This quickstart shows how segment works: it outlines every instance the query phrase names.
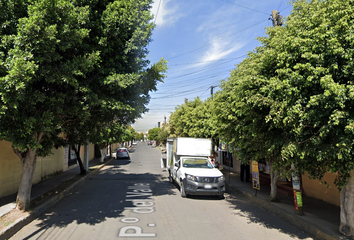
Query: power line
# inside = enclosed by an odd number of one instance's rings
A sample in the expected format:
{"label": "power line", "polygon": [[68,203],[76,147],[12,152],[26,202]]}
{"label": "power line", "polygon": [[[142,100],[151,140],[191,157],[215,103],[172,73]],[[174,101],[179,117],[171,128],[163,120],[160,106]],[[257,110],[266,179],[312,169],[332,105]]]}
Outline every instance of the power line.
{"label": "power line", "polygon": [[279,5],[277,9],[281,9],[280,8],[282,4],[283,0],[280,0],[280,1]]}
{"label": "power line", "polygon": [[180,93],[175,93],[175,95],[161,96],[163,97],[150,98],[153,99],[161,99],[174,98],[184,96],[187,94],[185,93],[190,93],[188,94],[192,93],[204,91],[204,89],[201,90],[200,88],[195,88],[197,89],[193,89],[179,92]]}
{"label": "power line", "polygon": [[205,86],[201,86],[197,88],[188,90],[181,91],[179,92],[175,92],[171,94],[171,92],[168,93],[169,95],[153,98],[150,99],[160,99],[171,98],[183,96],[187,93],[191,93],[204,91],[205,87],[207,87],[207,91],[210,87],[210,85],[214,85],[220,83],[220,81],[216,81],[218,82],[214,82],[211,84],[209,84]]}
{"label": "power line", "polygon": [[[181,85],[183,86],[177,84],[176,85],[172,86],[169,86],[169,88],[175,88],[176,86],[177,85],[179,86],[177,87],[182,88],[190,86],[195,84],[196,83],[201,82],[199,81],[195,82],[193,82],[189,84],[185,85]],[[166,94],[164,93],[160,93],[156,92],[155,94]],[[168,90],[169,89],[165,89],[164,91]],[[203,80],[205,80],[204,78]]]}
{"label": "power line", "polygon": [[[168,91],[171,95],[171,90],[173,94],[173,90],[176,90],[176,86],[170,86],[172,87],[165,89],[159,91],[163,91],[161,92],[157,92],[153,94],[167,94],[164,92]],[[196,82],[193,83],[184,85],[178,85],[178,89],[182,89],[187,87],[191,87],[191,86],[196,84]],[[201,83],[203,83],[207,85],[205,86],[209,86],[210,84],[210,83],[205,81]],[[219,82],[222,80],[216,80]],[[213,82],[215,82],[214,80]]]}
{"label": "power line", "polygon": [[[210,69],[221,65],[232,61],[236,59],[231,59],[233,60],[229,60],[219,64],[211,66],[211,67],[204,68],[200,70],[184,74],[171,78],[169,78],[169,80],[172,79],[180,78],[183,77],[195,74],[201,72],[206,71],[204,70],[208,70]],[[246,56],[248,55],[243,55],[239,57],[237,58],[241,58]]]}
{"label": "power line", "polygon": [[278,12],[281,12],[287,9],[288,8],[292,6],[290,5],[289,5],[280,11]]}
{"label": "power line", "polygon": [[159,10],[160,6],[162,0],[160,0],[156,14],[154,22],[155,25],[156,23],[156,22]]}
{"label": "power line", "polygon": [[231,4],[233,4],[246,9],[260,13],[262,13],[268,15],[270,14],[268,13],[267,13],[254,9],[241,5],[237,3],[232,2],[225,0],[220,0],[226,2],[227,2]]}
{"label": "power line", "polygon": [[200,97],[201,97],[208,91],[210,87],[207,89],[206,90],[202,95],[201,93]]}
{"label": "power line", "polygon": [[200,76],[198,77],[185,79],[177,81],[163,83],[163,84],[159,86],[159,90],[161,88],[166,88],[171,87],[182,84],[189,83],[197,83],[202,80],[207,79],[213,78],[219,76],[226,74],[230,74],[229,73],[233,68],[231,69],[229,69],[213,73],[206,75]]}
{"label": "power line", "polygon": [[206,63],[219,61],[234,60],[240,58],[238,57],[234,58],[220,59],[205,61],[194,62],[188,63],[183,63],[168,65],[170,66],[174,66],[189,65],[193,65],[195,64]]}
{"label": "power line", "polygon": [[167,79],[171,80],[169,79],[174,79],[186,76],[187,75],[189,75],[197,73],[203,71],[208,70],[210,69],[224,64],[227,63],[231,62],[231,61],[243,58],[247,56],[247,54],[243,54],[245,55],[238,56],[240,57],[230,58],[223,62],[216,65],[208,66],[204,68],[203,68],[200,70],[185,74],[180,75],[175,77],[169,78]]}
{"label": "power line", "polygon": [[[207,43],[196,45],[194,49],[193,48],[190,50],[184,50],[188,52],[186,52],[170,57],[171,58],[166,57],[167,60],[169,60],[185,55],[190,53],[201,49],[211,45],[215,42],[225,40],[225,39],[234,35],[250,29],[251,28],[256,26],[266,21],[268,22],[268,18],[266,19],[261,21],[255,24],[241,30],[237,32],[226,34],[223,36],[216,37],[213,39],[212,39]],[[179,51],[177,52],[183,52],[183,50]],[[169,55],[173,55],[175,53],[173,53]],[[269,15],[268,13],[267,15]]]}

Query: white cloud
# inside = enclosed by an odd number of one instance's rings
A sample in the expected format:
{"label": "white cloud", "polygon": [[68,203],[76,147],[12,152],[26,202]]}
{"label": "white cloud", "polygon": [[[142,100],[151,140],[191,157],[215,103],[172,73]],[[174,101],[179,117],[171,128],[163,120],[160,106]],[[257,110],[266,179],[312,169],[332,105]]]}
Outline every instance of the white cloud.
{"label": "white cloud", "polygon": [[151,13],[155,16],[154,21],[159,27],[164,26],[172,26],[181,16],[182,18],[182,14],[178,13],[178,9],[179,9],[178,5],[174,2],[170,0],[155,0],[152,6]]}
{"label": "white cloud", "polygon": [[207,48],[201,56],[199,60],[201,63],[196,66],[203,66],[208,64],[208,61],[215,61],[226,57],[230,57],[231,54],[243,48],[248,42],[243,39],[249,39],[246,37],[241,37],[241,34],[236,34],[237,30],[241,30],[246,27],[241,24],[244,23],[244,16],[239,8],[231,7],[228,5],[223,6],[213,12],[207,16],[205,18],[196,30],[198,34],[204,35],[207,40],[208,38]]}
{"label": "white cloud", "polygon": [[212,41],[212,43],[210,47],[203,56],[201,61],[212,61],[221,59],[232,53],[241,49],[245,44],[238,42]]}

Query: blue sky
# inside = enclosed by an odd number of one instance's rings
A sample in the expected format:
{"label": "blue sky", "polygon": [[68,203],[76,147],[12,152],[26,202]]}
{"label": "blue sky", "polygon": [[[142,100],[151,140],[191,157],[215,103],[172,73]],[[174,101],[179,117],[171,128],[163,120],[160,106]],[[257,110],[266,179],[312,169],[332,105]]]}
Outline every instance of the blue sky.
{"label": "blue sky", "polygon": [[151,99],[148,106],[150,110],[132,125],[137,132],[146,132],[150,129],[156,127],[158,122],[163,122],[165,115],[168,121],[170,113],[174,111],[176,106],[183,104],[186,98],[192,100],[199,96],[203,101],[211,96],[211,86],[215,86],[214,93],[219,90],[220,81],[228,77],[232,69],[245,58],[248,52],[253,50],[261,44],[255,38],[265,35],[265,27],[271,27],[273,23],[269,20],[272,10],[277,10],[285,17],[289,15],[292,8],[287,0],[177,0],[155,0],[151,11],[155,16],[154,22],[157,25],[152,36],[152,41],[149,45],[149,53],[148,58],[152,63],[157,62],[162,57],[168,60],[168,70],[164,82],[157,85],[158,91],[150,93]]}

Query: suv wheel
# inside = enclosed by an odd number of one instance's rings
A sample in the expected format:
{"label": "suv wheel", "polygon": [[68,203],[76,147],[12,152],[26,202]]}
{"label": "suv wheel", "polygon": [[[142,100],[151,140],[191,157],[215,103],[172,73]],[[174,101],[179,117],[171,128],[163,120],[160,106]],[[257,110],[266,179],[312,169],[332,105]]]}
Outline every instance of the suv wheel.
{"label": "suv wheel", "polygon": [[184,198],[186,197],[186,195],[183,181],[181,179],[180,184],[181,182],[180,187],[180,189],[181,197]]}
{"label": "suv wheel", "polygon": [[170,184],[171,183],[173,183],[172,173],[169,171],[169,176],[168,176]]}

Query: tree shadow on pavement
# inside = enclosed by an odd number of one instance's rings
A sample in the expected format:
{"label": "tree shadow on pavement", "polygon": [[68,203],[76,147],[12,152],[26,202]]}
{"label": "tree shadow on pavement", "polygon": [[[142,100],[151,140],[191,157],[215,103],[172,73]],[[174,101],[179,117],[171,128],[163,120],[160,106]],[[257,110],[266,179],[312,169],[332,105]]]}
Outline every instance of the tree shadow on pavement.
{"label": "tree shadow on pavement", "polygon": [[238,215],[236,216],[247,218],[249,224],[252,223],[260,224],[265,227],[271,229],[277,229],[278,231],[288,235],[292,237],[296,237],[300,239],[305,239],[309,237],[309,234],[305,233],[300,229],[292,225],[286,221],[276,216],[270,212],[256,205],[245,198],[239,194],[235,193],[227,194],[226,200],[230,206],[231,209],[236,210],[233,214]]}
{"label": "tree shadow on pavement", "polygon": [[151,196],[148,194],[138,197],[134,196],[135,199],[150,199],[153,201],[153,197],[164,195],[175,195],[174,186],[168,182],[168,178],[160,174],[144,173],[129,173],[121,167],[126,163],[120,162],[119,165],[113,162],[107,165],[98,173],[90,177],[90,180],[83,185],[76,188],[63,200],[51,208],[44,214],[39,217],[38,229],[33,233],[23,239],[31,238],[44,231],[53,227],[60,228],[64,228],[73,223],[80,224],[96,225],[109,219],[115,219],[124,217],[123,212],[126,208],[134,207],[131,201],[126,201],[129,193],[133,191],[135,184],[140,183],[147,184],[151,190]]}

